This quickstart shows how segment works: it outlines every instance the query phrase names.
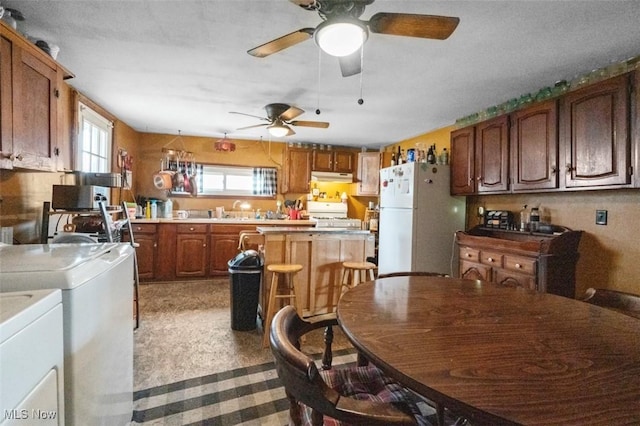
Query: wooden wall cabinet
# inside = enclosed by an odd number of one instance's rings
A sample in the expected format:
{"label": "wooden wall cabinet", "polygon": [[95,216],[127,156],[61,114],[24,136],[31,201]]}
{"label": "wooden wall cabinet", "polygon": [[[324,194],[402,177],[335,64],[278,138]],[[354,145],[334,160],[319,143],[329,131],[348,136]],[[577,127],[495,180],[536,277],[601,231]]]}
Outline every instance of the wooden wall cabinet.
{"label": "wooden wall cabinet", "polygon": [[0,168],[23,168],[46,171],[56,171],[58,167],[58,157],[65,146],[60,139],[58,133],[58,115],[60,92],[63,80],[73,76],[46,54],[10,27],[0,21],[0,74],[2,78],[0,85],[0,143],[1,156]]}
{"label": "wooden wall cabinet", "polygon": [[537,104],[525,109],[512,113],[511,118],[511,187],[514,192],[530,190],[545,190],[558,188],[559,183],[558,174],[558,115],[557,100],[554,99]]}
{"label": "wooden wall cabinet", "polygon": [[475,179],[475,127],[471,126],[453,131],[451,134],[451,144],[450,171],[451,175],[450,184],[450,190],[452,195],[470,195],[475,194],[476,190]]}
{"label": "wooden wall cabinet", "polygon": [[579,256],[577,250],[582,231],[573,231],[567,230],[559,235],[534,234],[488,229],[477,227],[466,232],[460,231],[456,232],[459,260],[459,274],[461,278],[487,280],[504,286],[517,287],[543,292],[547,292],[571,298],[575,298],[575,268]]}
{"label": "wooden wall cabinet", "polygon": [[312,151],[307,149],[287,148],[285,154],[286,158],[285,169],[285,179],[283,187],[283,193],[308,193],[310,189],[311,167],[311,161]]}
{"label": "wooden wall cabinet", "polygon": [[474,126],[457,130],[451,133],[451,195],[469,195],[477,193],[495,193],[508,192],[509,186],[509,155],[508,116],[501,116]]}
{"label": "wooden wall cabinet", "polygon": [[476,187],[477,193],[488,193],[507,192],[509,188],[509,159],[508,116],[500,116],[482,123],[476,126],[475,155]]}
{"label": "wooden wall cabinet", "polygon": [[177,224],[176,233],[176,258],[175,262],[176,266],[175,272],[175,276],[180,278],[197,277],[199,278],[206,277],[208,273],[209,252],[208,247],[208,225],[204,224]]}
{"label": "wooden wall cabinet", "polygon": [[566,157],[566,171],[565,186],[569,188],[588,187],[606,185],[625,185],[631,183],[631,147],[629,103],[631,91],[630,74],[624,74],[567,94],[561,101],[561,112],[562,140]]}
{"label": "wooden wall cabinet", "polygon": [[381,152],[361,152],[357,154],[357,172],[356,176],[357,182],[355,185],[356,190],[354,195],[365,196],[378,196],[380,189],[380,171],[382,163],[383,155]]}
{"label": "wooden wall cabinet", "polygon": [[451,195],[465,195],[494,193],[616,188],[632,186],[634,154],[640,147],[634,147],[634,121],[638,113],[638,96],[634,87],[639,79],[637,70],[572,91],[559,98],[536,103],[527,108],[468,127],[451,132]]}
{"label": "wooden wall cabinet", "polygon": [[336,172],[343,173],[352,173],[354,170],[354,154],[352,151],[336,150],[316,150],[318,149],[312,151],[312,170],[315,171]]}

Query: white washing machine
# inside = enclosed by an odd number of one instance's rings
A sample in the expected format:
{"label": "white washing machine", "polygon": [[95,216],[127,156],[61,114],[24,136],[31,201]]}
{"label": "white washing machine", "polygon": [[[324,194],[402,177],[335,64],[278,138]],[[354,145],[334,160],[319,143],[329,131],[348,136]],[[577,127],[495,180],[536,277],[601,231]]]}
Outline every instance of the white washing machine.
{"label": "white washing machine", "polygon": [[11,426],[23,424],[54,425],[64,425],[63,348],[63,314],[61,290],[51,289],[4,293],[0,293],[0,413],[0,425]]}
{"label": "white washing machine", "polygon": [[92,244],[39,244],[0,246],[0,292],[32,290],[52,288],[61,290],[63,311],[64,353],[64,390],[65,424],[72,426],[101,425],[107,426],[128,424],[131,420],[133,408],[132,396],[133,392],[133,249],[129,244],[117,243],[96,243]]}

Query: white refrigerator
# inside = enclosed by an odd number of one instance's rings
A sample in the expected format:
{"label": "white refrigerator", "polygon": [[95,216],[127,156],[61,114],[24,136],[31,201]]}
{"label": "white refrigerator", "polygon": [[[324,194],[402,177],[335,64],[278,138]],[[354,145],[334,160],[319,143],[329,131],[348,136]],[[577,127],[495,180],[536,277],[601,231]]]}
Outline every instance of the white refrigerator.
{"label": "white refrigerator", "polygon": [[465,230],[465,198],[450,196],[450,167],[446,165],[438,165],[412,162],[386,168],[380,170],[380,208],[378,266],[379,274],[398,272],[422,271],[444,273],[457,276],[457,268],[453,254],[455,230]]}

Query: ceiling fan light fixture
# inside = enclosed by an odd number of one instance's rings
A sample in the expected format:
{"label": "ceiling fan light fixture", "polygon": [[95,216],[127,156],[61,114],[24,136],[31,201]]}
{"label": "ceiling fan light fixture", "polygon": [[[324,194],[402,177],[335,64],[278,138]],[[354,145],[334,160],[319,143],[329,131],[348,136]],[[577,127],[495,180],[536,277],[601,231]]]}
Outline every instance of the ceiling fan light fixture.
{"label": "ceiling fan light fixture", "polygon": [[366,27],[362,22],[352,19],[341,19],[337,20],[331,20],[325,21],[318,26],[314,33],[314,39],[317,45],[326,53],[333,56],[340,57],[347,56],[357,51],[364,43],[368,38],[368,31]]}
{"label": "ceiling fan light fixture", "polygon": [[275,137],[283,137],[287,135],[291,130],[288,126],[278,122],[275,123],[267,127],[267,129],[272,136]]}

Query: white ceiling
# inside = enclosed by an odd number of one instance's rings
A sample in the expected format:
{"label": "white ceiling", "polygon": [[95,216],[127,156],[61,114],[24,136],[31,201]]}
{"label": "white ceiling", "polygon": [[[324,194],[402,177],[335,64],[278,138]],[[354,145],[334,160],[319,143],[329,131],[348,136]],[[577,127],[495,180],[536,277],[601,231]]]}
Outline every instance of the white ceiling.
{"label": "white ceiling", "polygon": [[[138,131],[220,137],[226,132],[234,139],[269,138],[265,128],[238,131],[234,129],[262,122],[229,111],[265,116],[264,105],[276,102],[290,103],[307,111],[297,119],[331,122],[329,129],[295,127],[296,135],[281,140],[376,148],[452,124],[456,119],[507,100],[606,65],[640,54],[640,3],[636,1],[473,1],[377,0],[367,8],[360,19],[367,20],[376,12],[402,12],[460,17],[460,24],[448,41],[371,34],[365,46],[361,96],[361,75],[343,78],[336,59],[323,54],[319,63],[319,51],[312,39],[263,59],[248,56],[247,50],[300,28],[317,26],[322,20],[315,12],[305,10],[286,0],[134,0],[116,1],[94,0],[0,0],[1,5],[18,9],[27,18],[18,27],[31,36],[59,45],[58,61],[77,75],[69,83]],[[362,95],[364,105],[356,103]],[[319,107],[321,115],[313,113]]]}

